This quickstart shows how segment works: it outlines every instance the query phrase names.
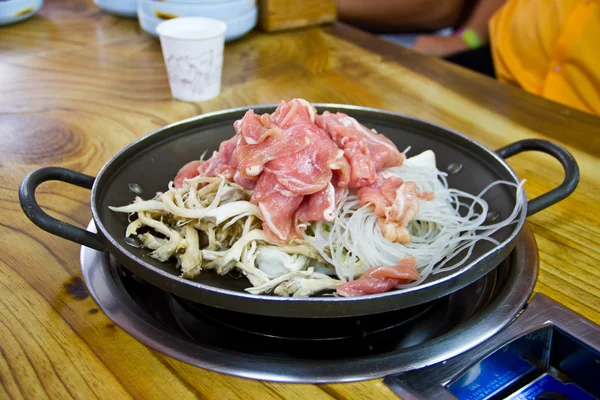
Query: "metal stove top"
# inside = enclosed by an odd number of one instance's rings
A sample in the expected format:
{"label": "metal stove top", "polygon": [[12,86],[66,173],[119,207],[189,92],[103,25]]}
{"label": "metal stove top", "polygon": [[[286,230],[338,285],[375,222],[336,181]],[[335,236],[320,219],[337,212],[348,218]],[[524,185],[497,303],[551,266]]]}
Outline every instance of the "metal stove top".
{"label": "metal stove top", "polygon": [[328,320],[303,320],[242,315],[208,307],[177,298],[140,280],[122,267],[110,255],[83,247],[81,253],[82,274],[90,293],[104,312],[119,326],[141,342],[170,356],[199,367],[246,378],[285,382],[343,382],[377,378],[422,368],[445,361],[474,347],[496,334],[520,312],[532,292],[538,269],[538,253],[533,233],[525,228],[512,254],[490,274],[469,286],[441,299],[419,306],[374,316]]}
{"label": "metal stove top", "polygon": [[384,383],[405,400],[420,399],[441,399],[481,400],[494,399],[527,400],[592,400],[600,398],[600,327],[540,294],[536,294],[516,320],[496,335],[472,349],[456,357],[425,369],[409,371],[385,378]]}

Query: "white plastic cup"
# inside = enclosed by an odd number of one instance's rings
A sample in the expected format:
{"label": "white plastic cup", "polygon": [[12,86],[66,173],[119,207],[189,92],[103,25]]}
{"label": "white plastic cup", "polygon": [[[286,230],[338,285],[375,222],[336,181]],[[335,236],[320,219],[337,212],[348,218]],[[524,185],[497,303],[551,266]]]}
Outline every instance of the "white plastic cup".
{"label": "white plastic cup", "polygon": [[223,62],[224,36],[227,26],[224,22],[215,19],[198,17],[174,18],[160,23],[156,29],[160,39],[172,96],[177,99],[185,101],[201,101],[216,98],[220,94]]}

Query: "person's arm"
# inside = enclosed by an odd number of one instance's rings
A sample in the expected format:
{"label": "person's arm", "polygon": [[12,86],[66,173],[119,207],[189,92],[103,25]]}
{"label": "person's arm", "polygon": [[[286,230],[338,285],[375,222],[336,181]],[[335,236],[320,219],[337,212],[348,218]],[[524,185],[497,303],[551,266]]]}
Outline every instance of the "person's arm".
{"label": "person's arm", "polygon": [[483,43],[487,43],[489,40],[489,32],[488,23],[493,15],[507,0],[479,0],[474,8],[472,13],[462,28],[466,30],[471,29],[477,33]]}
{"label": "person's arm", "polygon": [[460,16],[465,0],[337,0],[338,19],[377,32],[397,32],[411,30],[434,30],[454,25]]}
{"label": "person's arm", "polygon": [[[444,57],[469,49],[467,44],[460,35],[449,36],[445,37],[432,35],[419,35],[412,49],[428,55]],[[461,28],[461,30],[472,30],[476,33],[480,40],[482,45],[489,41],[489,37],[488,22],[495,12],[504,4],[506,0],[479,0],[475,6],[472,13]]]}

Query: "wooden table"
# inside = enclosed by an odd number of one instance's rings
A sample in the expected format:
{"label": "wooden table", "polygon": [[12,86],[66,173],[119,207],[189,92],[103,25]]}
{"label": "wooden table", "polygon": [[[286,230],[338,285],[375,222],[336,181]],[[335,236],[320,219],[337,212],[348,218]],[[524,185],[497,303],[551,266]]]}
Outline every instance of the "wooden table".
{"label": "wooden table", "polygon": [[[145,347],[112,323],[88,296],[80,276],[79,246],[40,230],[25,218],[17,199],[17,187],[27,173],[42,166],[57,165],[95,175],[110,156],[135,139],[166,124],[205,112],[300,97],[316,102],[348,103],[396,111],[424,118],[468,134],[493,149],[523,138],[546,138],[563,145],[575,155],[581,168],[581,182],[574,196],[528,219],[540,247],[541,269],[536,290],[600,324],[600,158],[600,119],[538,98],[438,60],[426,58],[341,25],[272,34],[255,33],[226,46],[222,96],[214,100],[195,104],[175,101],[171,98],[159,43],[141,31],[136,21],[113,17],[96,8],[91,0],[47,1],[38,16],[17,25],[0,28],[0,282],[0,398],[173,398],[316,399],[332,398],[391,399],[396,397],[379,380],[347,384],[297,385],[252,381],[210,372],[177,361]],[[90,221],[89,192],[59,183],[40,186],[38,197],[44,209],[68,222],[82,226]],[[527,179],[526,189],[530,198],[543,193],[563,180],[560,165],[546,155],[527,154],[511,158],[510,163],[520,176]]]}

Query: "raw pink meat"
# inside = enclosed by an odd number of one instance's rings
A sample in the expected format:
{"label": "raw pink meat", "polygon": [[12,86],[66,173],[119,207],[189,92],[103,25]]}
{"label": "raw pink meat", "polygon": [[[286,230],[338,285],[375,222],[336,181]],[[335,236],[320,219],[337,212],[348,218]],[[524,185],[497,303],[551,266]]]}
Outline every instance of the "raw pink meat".
{"label": "raw pink meat", "polygon": [[174,181],[175,187],[180,187],[185,179],[199,175],[208,176],[222,175],[248,189],[253,190],[251,201],[260,207],[267,236],[278,243],[290,241],[299,235],[295,227],[308,222],[333,219],[335,207],[348,193],[348,188],[357,188],[362,205],[371,203],[380,217],[380,226],[386,237],[401,242],[411,241],[405,226],[414,216],[418,208],[418,198],[428,198],[427,194],[418,193],[415,187],[392,174],[378,171],[382,168],[401,165],[404,157],[388,139],[368,129],[346,114],[325,112],[320,116],[312,105],[303,99],[294,99],[289,102],[282,101],[273,114],[258,115],[251,109],[242,118],[234,123],[235,136],[221,144],[218,151],[208,160],[188,163],[179,171]]}
{"label": "raw pink meat", "polygon": [[349,187],[360,187],[376,183],[376,172],[380,169],[386,167],[400,166],[405,158],[404,154],[399,152],[393,143],[384,136],[370,130],[351,117],[343,113],[332,113],[325,111],[322,115],[316,117],[316,123],[327,132],[339,147],[344,150],[344,154],[351,167],[351,173]]}
{"label": "raw pink meat", "polygon": [[238,121],[234,124],[236,131],[241,137],[235,152],[235,156],[238,161],[237,168],[241,177],[252,180],[256,180],[266,164],[270,161],[281,157],[285,157],[296,153],[310,145],[308,138],[300,136],[293,137],[276,125],[271,115],[267,114],[260,116],[256,116],[253,110],[249,110],[242,119]]}
{"label": "raw pink meat", "polygon": [[198,167],[199,175],[211,177],[222,175],[231,180],[235,171],[230,165],[239,138],[235,136],[230,139],[221,143],[219,147],[219,151],[213,154],[211,158]]}
{"label": "raw pink meat", "polygon": [[386,217],[386,211],[393,203],[396,197],[396,191],[404,182],[401,178],[391,173],[383,171],[377,174],[377,178],[374,184],[360,188],[357,191],[360,201],[361,206],[370,203],[374,206],[376,214],[381,217]]}
{"label": "raw pink meat", "polygon": [[269,114],[265,114],[261,116],[255,114],[253,110],[249,110],[242,118],[234,123],[234,127],[236,131],[248,144],[257,144],[262,142],[270,136],[277,136],[281,135],[280,130],[275,127]]}
{"label": "raw pink meat", "polygon": [[[289,102],[282,101],[279,106],[272,115],[277,125],[283,128],[288,128],[298,126],[303,126],[307,123],[314,123],[317,114],[314,106],[305,100],[301,99],[294,99]],[[327,136],[323,131],[322,135]]]}
{"label": "raw pink meat", "polygon": [[210,177],[214,177],[218,175],[222,175],[229,179],[233,179],[235,169],[230,165],[238,140],[238,135],[235,136],[221,143],[219,147],[219,151],[213,153],[213,155],[210,159],[203,161],[193,161],[188,163],[181,168],[174,179],[174,186],[180,188],[183,184],[184,179],[189,179],[200,175]]}
{"label": "raw pink meat", "polygon": [[419,208],[419,193],[414,182],[406,182],[398,188],[395,194],[395,198],[390,207],[385,210],[385,218],[379,218],[379,225],[384,237],[392,242],[401,243],[409,243],[411,240],[411,235],[406,227],[409,222],[415,218]]}
{"label": "raw pink meat", "polygon": [[298,236],[293,226],[293,216],[305,197],[304,196],[295,194],[282,187],[277,181],[274,175],[268,172],[263,172],[259,178],[255,189],[251,198],[252,202],[258,204],[263,218],[263,229],[269,240],[276,243],[285,243]]}
{"label": "raw pink meat", "polygon": [[279,138],[274,136],[270,136],[260,143],[254,144],[247,144],[244,139],[241,139],[235,151],[235,156],[238,161],[237,169],[242,177],[247,179],[256,180],[268,162],[279,157],[287,157],[310,145],[308,141],[301,139],[292,139],[288,140],[282,136]]}
{"label": "raw pink meat", "polygon": [[184,165],[178,172],[174,180],[174,186],[178,188],[182,187],[185,179],[190,179],[195,177],[199,175],[198,169],[205,161],[194,160]]}
{"label": "raw pink meat", "polygon": [[287,157],[281,157],[269,162],[266,166],[267,170],[275,174],[279,183],[285,187],[299,194],[309,195],[324,189],[331,180],[333,175],[332,170],[348,169],[348,165],[341,151],[331,139],[328,134],[313,123],[316,112],[315,108],[304,100],[295,99],[287,103],[283,101],[273,115],[274,122],[291,138],[297,139],[302,138],[308,142],[307,146],[301,150]]}
{"label": "raw pink meat", "polygon": [[390,210],[389,217],[391,220],[396,221],[405,227],[416,215],[418,211],[418,202],[419,198],[415,182],[405,182],[396,190],[395,197]]}
{"label": "raw pink meat", "polygon": [[305,196],[304,200],[296,212],[295,219],[297,222],[322,221],[332,221],[334,217],[335,205],[335,191],[334,187],[330,182],[326,187],[320,191],[309,196]]}
{"label": "raw pink meat", "polygon": [[393,242],[400,243],[408,243],[412,240],[410,234],[406,227],[409,222],[415,218],[419,208],[419,199],[428,200],[433,200],[433,193],[429,192],[418,192],[415,182],[405,182],[397,176],[388,172],[384,171],[378,173],[376,182],[371,185],[360,188],[357,191],[360,201],[361,206],[369,203],[373,205],[376,213],[380,217],[379,221],[379,225],[383,235],[387,239]]}
{"label": "raw pink meat", "polygon": [[250,190],[254,190],[258,181],[255,179],[249,179],[241,175],[240,171],[236,169],[235,175],[234,173],[233,181],[241,186],[246,189]]}
{"label": "raw pink meat", "polygon": [[317,148],[311,146],[294,154],[276,159],[271,161],[266,165],[265,170],[273,174],[282,186],[298,194],[307,195],[315,193],[323,189],[331,182],[332,174],[331,169],[327,167],[326,161],[320,160],[319,157],[327,157],[327,154]]}
{"label": "raw pink meat", "polygon": [[359,296],[386,292],[392,289],[399,284],[405,284],[420,278],[420,275],[417,269],[416,260],[414,257],[406,257],[398,264],[394,266],[384,266],[374,267],[365,272],[359,279],[340,285],[337,289],[337,293],[342,296],[347,297]]}
{"label": "raw pink meat", "polygon": [[387,292],[393,289],[398,284],[398,280],[391,278],[374,279],[370,278],[371,279],[360,279],[350,282],[345,283],[339,286],[336,291],[340,296],[347,297],[363,296],[369,294],[374,294]]}

